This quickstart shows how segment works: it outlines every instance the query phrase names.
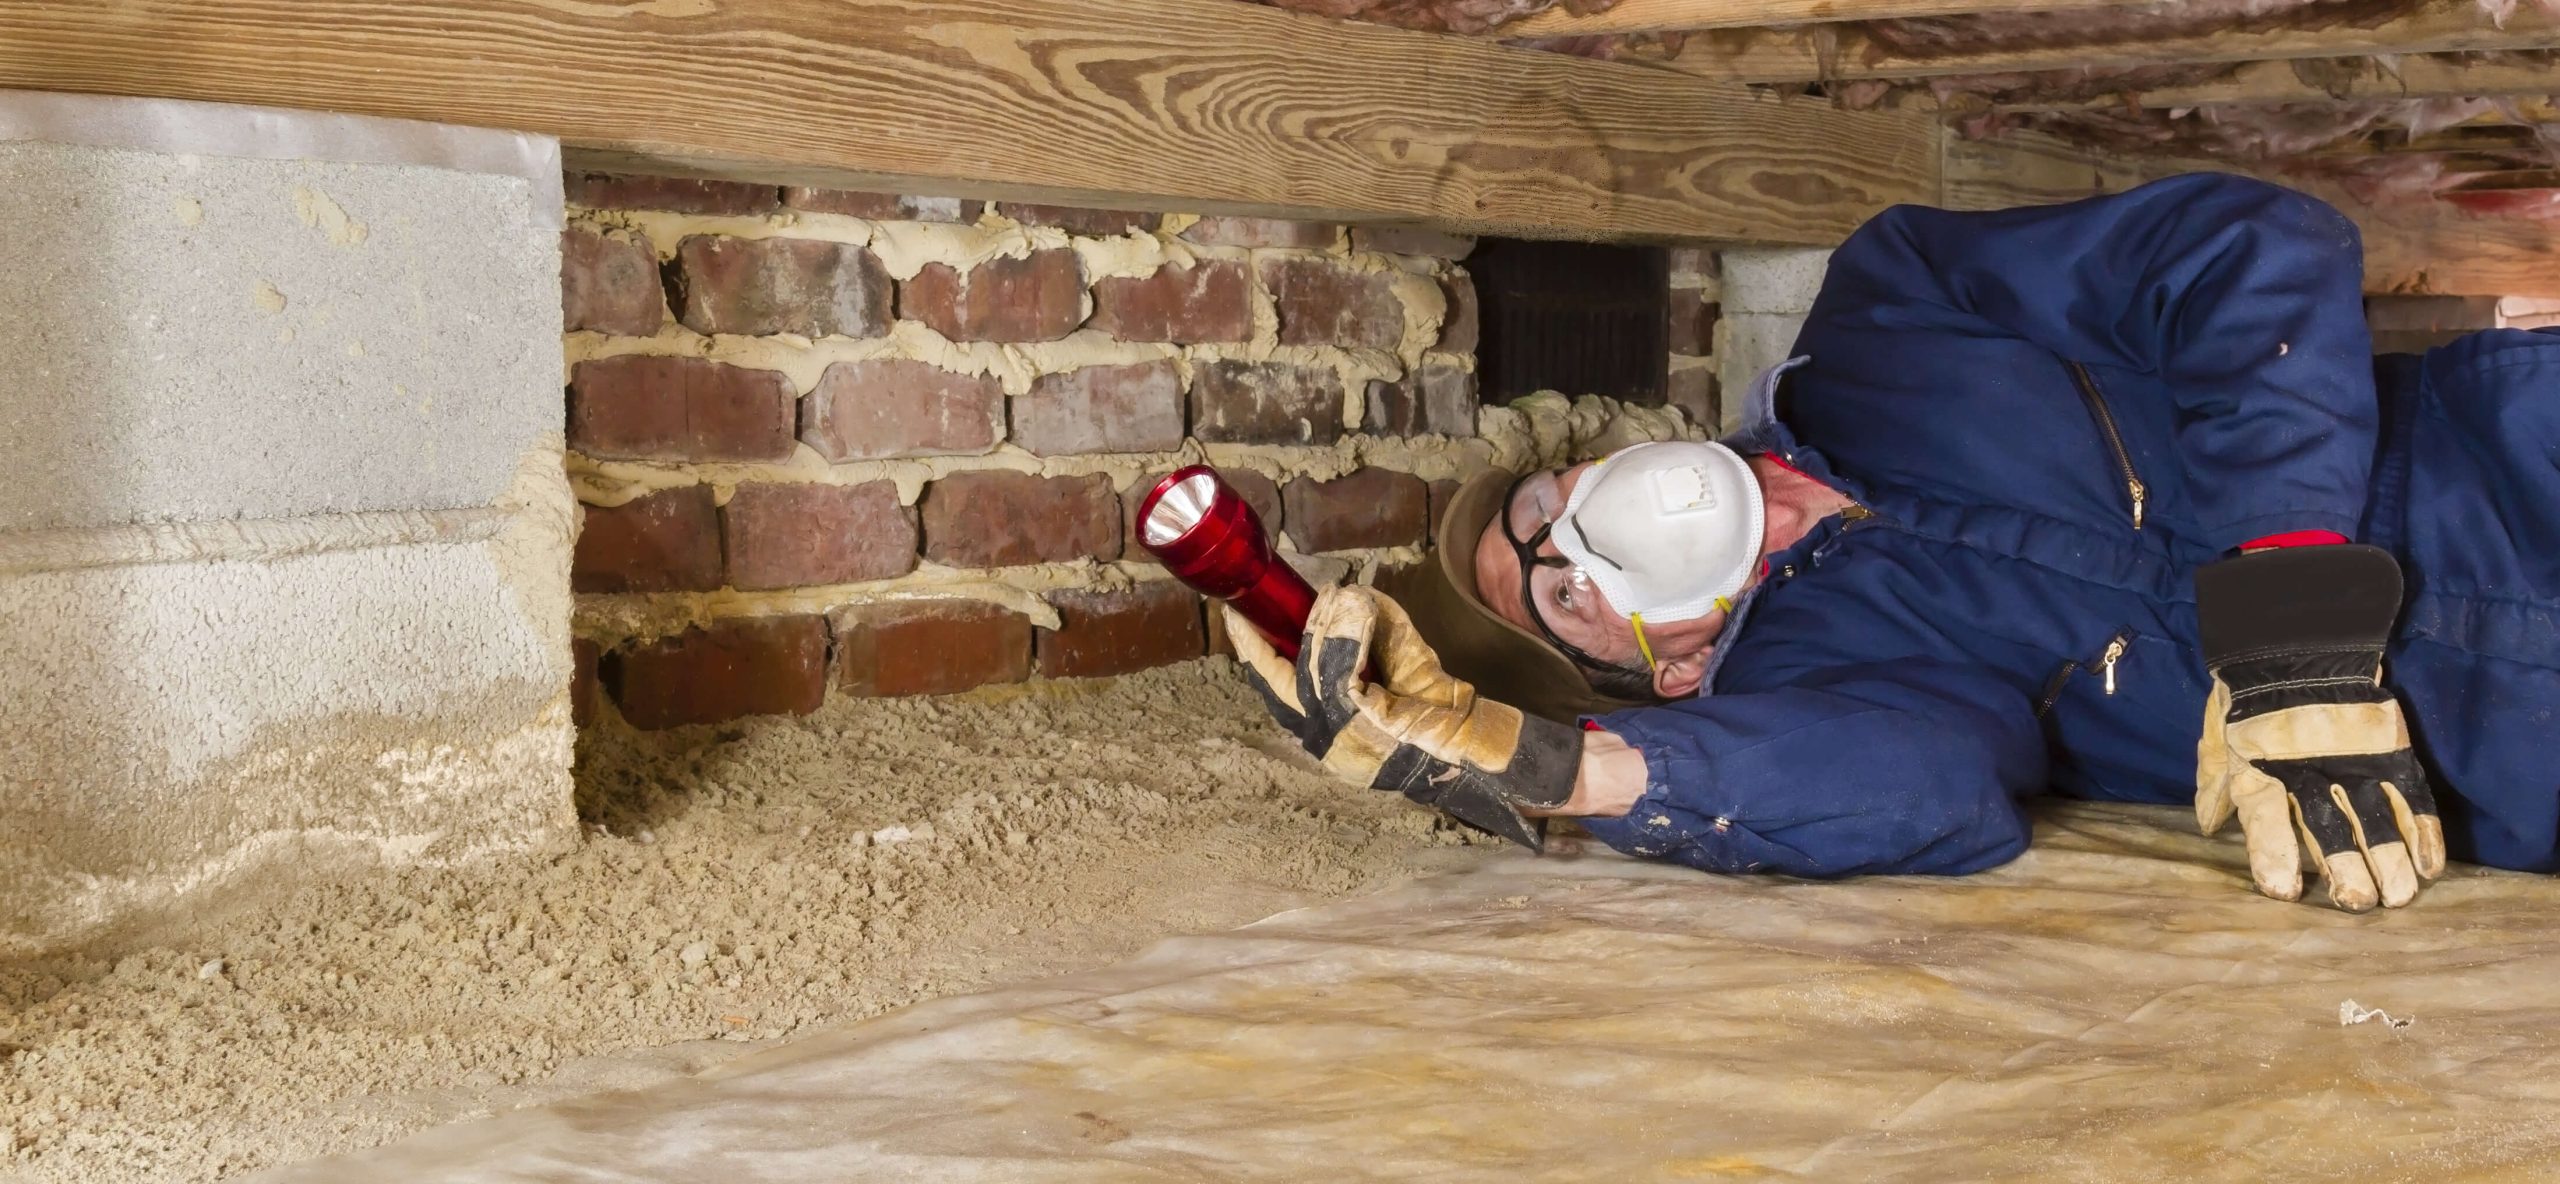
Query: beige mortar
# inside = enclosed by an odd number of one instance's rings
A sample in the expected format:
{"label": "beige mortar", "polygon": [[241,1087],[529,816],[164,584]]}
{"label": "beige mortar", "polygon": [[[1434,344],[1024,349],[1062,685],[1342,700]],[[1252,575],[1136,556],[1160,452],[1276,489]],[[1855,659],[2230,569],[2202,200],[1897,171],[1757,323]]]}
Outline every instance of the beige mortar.
{"label": "beige mortar", "polygon": [[[606,644],[652,640],[723,620],[774,615],[821,614],[863,605],[915,601],[963,599],[986,603],[1023,615],[1040,628],[1057,629],[1063,623],[1047,594],[1065,591],[1116,591],[1171,577],[1162,566],[1140,560],[1086,561],[993,569],[955,569],[927,562],[910,574],[888,580],[752,592],[732,590],[651,594],[591,594],[580,598],[575,627],[577,636]],[[1284,550],[1284,557],[1315,583],[1370,582],[1379,568],[1420,562],[1424,551],[1411,546],[1346,550],[1313,555]]]}
{"label": "beige mortar", "polygon": [[1080,330],[1060,340],[1029,343],[952,342],[921,322],[896,321],[888,335],[876,338],[704,335],[669,321],[652,337],[616,337],[585,330],[567,335],[564,363],[629,355],[694,357],[783,373],[801,396],[813,391],[826,368],[838,362],[891,358],[921,361],[958,373],[996,377],[1009,395],[1026,394],[1037,377],[1101,365],[1126,365],[1181,356],[1181,347],[1169,344],[1122,342],[1096,330]]}

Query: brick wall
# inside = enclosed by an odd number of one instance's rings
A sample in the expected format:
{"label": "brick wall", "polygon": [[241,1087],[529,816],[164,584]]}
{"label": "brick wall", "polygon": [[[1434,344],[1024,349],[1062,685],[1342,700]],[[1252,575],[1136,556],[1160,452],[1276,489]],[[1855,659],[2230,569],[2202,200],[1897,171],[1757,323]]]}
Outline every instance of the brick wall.
{"label": "brick wall", "polygon": [[815,709],[827,696],[938,693],[1029,678],[1113,675],[1199,656],[1213,644],[1214,619],[1128,540],[1136,497],[1158,476],[1194,459],[1220,465],[1319,575],[1419,558],[1436,494],[1494,457],[1477,431],[1469,239],[1415,231],[1048,207],[653,178],[571,175],[563,249],[570,471],[585,513],[574,564],[582,715],[611,710],[644,729]]}
{"label": "brick wall", "polygon": [[2376,294],[2365,297],[2365,311],[2375,353],[2421,353],[2477,331],[2501,325],[2500,300],[2494,297],[2440,296]]}
{"label": "brick wall", "polygon": [[1717,336],[1722,318],[1722,279],[1718,256],[1711,248],[1689,247],[1669,250],[1668,359],[1667,403],[1682,410],[1690,420],[1715,432],[1723,423],[1723,394],[1717,359]]}

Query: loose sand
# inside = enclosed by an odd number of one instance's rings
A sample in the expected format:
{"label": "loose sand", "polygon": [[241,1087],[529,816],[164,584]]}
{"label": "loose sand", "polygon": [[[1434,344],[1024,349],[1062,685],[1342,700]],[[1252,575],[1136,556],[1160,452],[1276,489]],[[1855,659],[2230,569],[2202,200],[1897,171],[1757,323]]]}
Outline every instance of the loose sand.
{"label": "loose sand", "polygon": [[1109,683],[1039,684],[948,700],[837,701],[817,715],[647,735],[607,726],[581,738],[579,806],[593,833],[575,850],[546,861],[453,870],[412,870],[230,899],[190,924],[138,941],[0,969],[0,1179],[31,1182],[199,1181],[381,1142],[429,1125],[696,1070],[813,1025],[856,1018],[996,980],[1101,965],[1167,933],[1227,927],[1324,897],[1372,890],[1467,859],[1464,836],[1393,797],[1341,788],[1293,749],[1220,659]]}

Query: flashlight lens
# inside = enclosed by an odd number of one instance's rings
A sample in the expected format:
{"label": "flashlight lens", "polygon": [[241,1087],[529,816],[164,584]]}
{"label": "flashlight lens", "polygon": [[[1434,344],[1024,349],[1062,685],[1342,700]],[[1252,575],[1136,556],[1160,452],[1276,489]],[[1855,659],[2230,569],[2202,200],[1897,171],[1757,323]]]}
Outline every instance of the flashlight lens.
{"label": "flashlight lens", "polygon": [[1217,494],[1217,482],[1213,476],[1202,472],[1180,482],[1157,499],[1145,523],[1145,541],[1152,546],[1163,546],[1171,544],[1193,528],[1206,516]]}

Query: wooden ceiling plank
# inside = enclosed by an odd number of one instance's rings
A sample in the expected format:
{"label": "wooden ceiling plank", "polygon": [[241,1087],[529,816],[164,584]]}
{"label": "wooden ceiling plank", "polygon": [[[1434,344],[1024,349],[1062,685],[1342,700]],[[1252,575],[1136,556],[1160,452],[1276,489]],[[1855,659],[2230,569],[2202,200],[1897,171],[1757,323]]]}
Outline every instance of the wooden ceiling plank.
{"label": "wooden ceiling plank", "polygon": [[[2044,44],[1952,55],[1916,55],[1894,50],[1852,24],[1830,29],[1761,29],[1694,35],[1660,64],[1683,72],[1725,81],[1765,84],[1822,80],[1900,79],[2087,68],[2113,68],[2171,64],[2560,48],[2560,13],[2538,4],[2522,4],[2500,28],[2474,0],[2416,0],[2405,14],[2372,24],[2310,29],[2220,30],[2208,33],[2075,44]],[[1826,53],[1817,43],[1833,37],[1836,49]]]}
{"label": "wooden ceiling plank", "polygon": [[2070,11],[2119,6],[2133,0],[1621,0],[1612,9],[1580,16],[1561,6],[1495,28],[1486,35],[1503,39],[1669,32],[1867,20],[2041,11]]}
{"label": "wooden ceiling plank", "polygon": [[1425,222],[1457,230],[1545,237],[1718,239],[1827,244],[1881,207],[1935,192],[1936,136],[1925,115],[1841,112],[1777,101],[1651,69],[1236,4],[1178,0],[703,0],[680,4],[567,3],[554,0],[130,0],[106,5],[0,0],[0,87],[251,103],[508,128],[557,135],[575,162],[761,181],[1263,216]]}

